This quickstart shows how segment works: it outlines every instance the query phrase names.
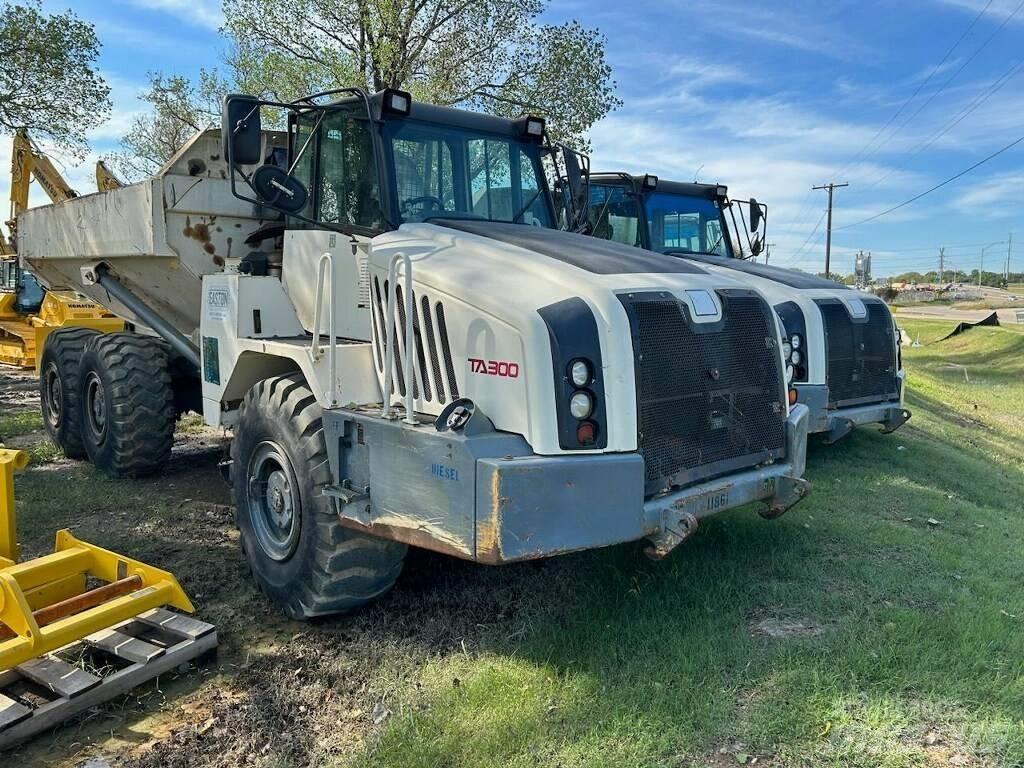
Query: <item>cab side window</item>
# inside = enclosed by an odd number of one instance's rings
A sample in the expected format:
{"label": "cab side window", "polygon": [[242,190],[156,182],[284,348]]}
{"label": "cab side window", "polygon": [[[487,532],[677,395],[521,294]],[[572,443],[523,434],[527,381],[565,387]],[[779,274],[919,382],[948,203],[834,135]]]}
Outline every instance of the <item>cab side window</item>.
{"label": "cab side window", "polygon": [[639,219],[636,202],[624,187],[618,186],[592,184],[590,190],[589,219],[593,236],[632,246],[639,246]]}

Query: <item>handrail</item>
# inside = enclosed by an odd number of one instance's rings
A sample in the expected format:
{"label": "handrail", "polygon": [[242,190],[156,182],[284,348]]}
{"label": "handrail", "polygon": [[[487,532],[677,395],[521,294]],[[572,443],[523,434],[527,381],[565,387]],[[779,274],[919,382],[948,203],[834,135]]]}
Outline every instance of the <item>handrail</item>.
{"label": "handrail", "polygon": [[390,259],[388,269],[387,317],[385,321],[385,333],[386,339],[382,418],[391,418],[391,393],[393,382],[393,368],[395,337],[395,305],[397,290],[398,264],[401,260],[404,267],[404,292],[403,301],[405,305],[405,353],[403,359],[403,372],[405,384],[405,415],[403,419],[405,423],[415,425],[414,408],[414,372],[412,362],[413,328],[412,265],[411,258],[405,253],[397,252]]}
{"label": "handrail", "polygon": [[323,348],[320,342],[321,334],[321,310],[323,289],[324,285],[325,269],[329,267],[330,275],[330,297],[328,306],[329,338],[329,403],[331,407],[337,406],[336,388],[337,384],[336,371],[336,348],[335,309],[336,291],[334,254],[330,252],[323,252],[318,262],[318,271],[311,351],[314,360],[319,360],[323,353]]}

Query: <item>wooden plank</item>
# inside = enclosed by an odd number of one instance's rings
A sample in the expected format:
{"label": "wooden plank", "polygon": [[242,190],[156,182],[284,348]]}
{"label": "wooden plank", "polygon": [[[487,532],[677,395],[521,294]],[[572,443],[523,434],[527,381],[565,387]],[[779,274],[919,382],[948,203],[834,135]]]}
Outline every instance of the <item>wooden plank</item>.
{"label": "wooden plank", "polygon": [[31,709],[8,697],[0,693],[0,731],[1,731],[29,717],[33,713]]}
{"label": "wooden plank", "polygon": [[130,691],[134,688],[158,676],[207,653],[217,646],[217,632],[211,632],[196,640],[186,640],[147,664],[134,664],[103,679],[102,684],[72,699],[63,699],[41,706],[33,712],[31,717],[0,732],[0,751],[8,749],[16,744],[41,732],[55,727],[79,713]]}
{"label": "wooden plank", "polygon": [[161,608],[157,608],[138,616],[137,620],[184,637],[194,640],[209,634],[215,630],[214,626],[196,619]]}
{"label": "wooden plank", "polygon": [[50,656],[38,658],[24,663],[15,667],[23,676],[59,695],[69,698],[77,696],[97,686],[102,682],[101,678],[97,677],[69,664],[58,658]]}
{"label": "wooden plank", "polygon": [[85,638],[84,642],[90,646],[97,648],[123,659],[138,663],[146,663],[164,654],[163,649],[127,634],[112,629],[99,632]]}

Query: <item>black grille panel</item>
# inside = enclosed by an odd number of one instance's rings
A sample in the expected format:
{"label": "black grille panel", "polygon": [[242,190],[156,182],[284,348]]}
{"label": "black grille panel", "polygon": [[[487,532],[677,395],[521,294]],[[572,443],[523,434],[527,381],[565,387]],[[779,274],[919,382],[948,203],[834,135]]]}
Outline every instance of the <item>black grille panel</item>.
{"label": "black grille panel", "polygon": [[691,323],[687,306],[670,294],[652,293],[620,295],[631,321],[636,370],[639,447],[645,460],[648,495],[675,486],[685,485],[782,457],[785,453],[785,425],[786,417],[780,355],[776,342],[776,329],[769,305],[759,296],[744,290],[719,291],[724,310],[722,320],[710,326]]}
{"label": "black grille panel", "polygon": [[864,301],[868,318],[858,321],[852,318],[843,304],[835,299],[817,300],[824,321],[827,359],[826,380],[829,390],[829,407],[833,408],[862,403],[899,399],[896,364],[895,338],[889,311],[880,301]]}

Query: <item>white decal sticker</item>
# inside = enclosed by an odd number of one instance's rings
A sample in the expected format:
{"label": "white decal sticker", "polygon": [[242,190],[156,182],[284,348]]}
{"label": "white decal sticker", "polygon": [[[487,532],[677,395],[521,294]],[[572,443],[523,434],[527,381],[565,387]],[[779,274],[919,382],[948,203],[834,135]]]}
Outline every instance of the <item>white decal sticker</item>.
{"label": "white decal sticker", "polygon": [[226,320],[229,316],[229,293],[227,289],[219,288],[211,288],[207,290],[206,313],[206,318],[212,320]]}

